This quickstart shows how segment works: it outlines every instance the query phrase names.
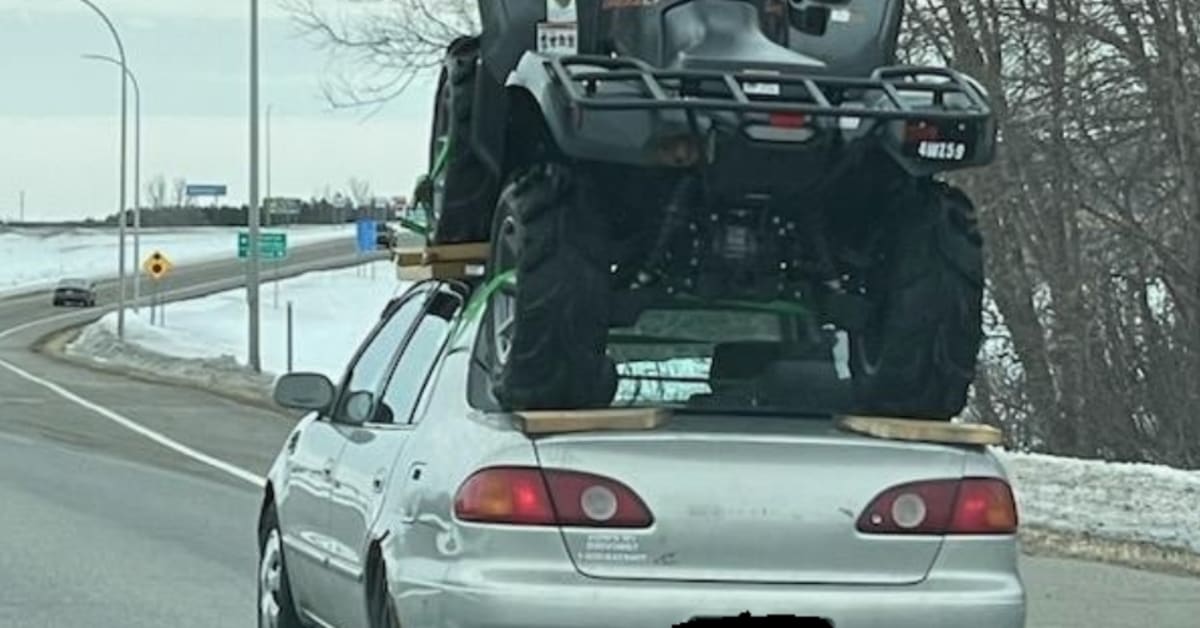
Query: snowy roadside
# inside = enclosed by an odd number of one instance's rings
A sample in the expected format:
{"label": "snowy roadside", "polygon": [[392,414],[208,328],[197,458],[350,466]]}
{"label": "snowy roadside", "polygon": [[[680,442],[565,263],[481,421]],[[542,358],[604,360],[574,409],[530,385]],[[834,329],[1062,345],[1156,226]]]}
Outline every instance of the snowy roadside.
{"label": "snowy roadside", "polygon": [[[272,307],[273,286],[264,285],[262,319],[264,375],[255,374],[243,366],[246,362],[245,299],[242,289],[167,305],[166,327],[150,327],[146,312],[127,318],[127,343],[116,342],[113,313],[85,328],[67,348],[66,354],[107,365],[165,374],[173,380],[186,379],[201,386],[254,391],[266,398],[274,373],[286,372],[284,302],[294,302],[296,337],[294,370],[317,371],[336,379],[388,301],[407,285],[396,278],[392,262],[376,262],[373,271],[366,267],[310,273],[280,282],[280,309]],[[1200,519],[1194,507],[1200,500],[1200,471],[1185,471],[1152,465],[1124,464],[994,450],[1009,471],[1019,503],[1027,550],[1148,567],[1181,569],[1200,576]]]}
{"label": "snowy roadside", "polygon": [[[0,233],[0,296],[50,288],[59,278],[78,277],[97,279],[115,275],[117,263],[117,236],[115,228],[95,228],[73,227],[60,228],[41,227],[37,228],[8,228]],[[144,257],[157,250],[162,252],[176,265],[231,258],[236,255],[236,234],[242,229],[235,227],[143,228],[140,238],[140,253]],[[289,248],[336,239],[352,241],[355,235],[355,224],[338,224],[334,225],[301,225],[273,228],[287,234]],[[127,233],[127,251],[132,257],[132,235]],[[129,262],[131,270],[141,265],[130,257]]]}

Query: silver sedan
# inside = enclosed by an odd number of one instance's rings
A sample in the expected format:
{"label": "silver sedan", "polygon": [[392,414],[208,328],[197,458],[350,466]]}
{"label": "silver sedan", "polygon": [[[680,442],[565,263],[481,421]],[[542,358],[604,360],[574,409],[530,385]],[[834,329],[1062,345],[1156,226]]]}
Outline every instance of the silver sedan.
{"label": "silver sedan", "polygon": [[1017,570],[1017,511],[1003,468],[984,447],[882,439],[842,428],[829,414],[720,404],[728,383],[716,381],[749,328],[760,343],[771,320],[714,316],[702,338],[649,339],[650,327],[613,334],[622,383],[611,408],[582,412],[505,413],[496,411],[477,352],[487,342],[481,296],[454,282],[426,281],[390,304],[336,386],[320,374],[288,374],[276,383],[276,401],[308,412],[285,442],[270,472],[260,519],[260,627],[408,628],[664,628],[738,616],[795,615],[797,626],[919,628],[1020,628],[1025,624],[1025,591]]}

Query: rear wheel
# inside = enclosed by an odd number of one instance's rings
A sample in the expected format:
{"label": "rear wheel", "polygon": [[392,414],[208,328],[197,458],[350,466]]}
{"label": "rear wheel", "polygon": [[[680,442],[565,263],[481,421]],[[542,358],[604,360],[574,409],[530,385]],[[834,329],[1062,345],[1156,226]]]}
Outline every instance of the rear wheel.
{"label": "rear wheel", "polygon": [[385,570],[382,562],[377,562],[373,565],[368,594],[368,609],[370,628],[397,628],[401,626],[389,588]]}
{"label": "rear wheel", "polygon": [[866,328],[851,336],[851,366],[854,378],[857,411],[864,413],[942,420],[953,418],[965,407],[982,339],[983,243],[976,227],[974,206],[962,191],[939,182],[922,181],[900,197],[887,251],[877,262],[868,279],[867,291],[876,307]]}
{"label": "rear wheel", "polygon": [[504,189],[494,213],[489,269],[493,278],[511,272],[517,281],[494,292],[484,326],[495,397],[505,408],[517,410],[578,408],[608,405],[617,389],[614,365],[605,354],[611,297],[610,240],[609,227],[583,177],[560,164],[542,164],[529,169]]}
{"label": "rear wheel", "polygon": [[494,175],[472,148],[473,112],[477,75],[479,71],[479,40],[475,37],[462,37],[453,42],[448,48],[443,80],[439,90],[434,127],[435,149],[432,159],[434,169],[440,161],[444,163],[435,177],[431,240],[437,244],[482,241],[487,237],[489,209],[485,204],[494,196],[496,185]]}

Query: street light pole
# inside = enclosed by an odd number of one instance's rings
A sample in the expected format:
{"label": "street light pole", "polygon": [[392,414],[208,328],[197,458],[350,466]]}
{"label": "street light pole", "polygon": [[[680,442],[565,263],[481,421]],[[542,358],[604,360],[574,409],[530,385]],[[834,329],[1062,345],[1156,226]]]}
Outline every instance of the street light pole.
{"label": "street light pole", "polygon": [[[135,74],[127,67],[123,67],[124,73],[134,87],[135,103],[135,138],[134,181],[134,216],[132,269],[133,279],[133,306],[135,312],[139,311],[141,294],[140,289],[141,275],[137,268],[140,258],[141,207],[140,200],[141,183],[140,174],[141,148],[141,110],[140,87]],[[84,54],[82,58],[107,62],[121,66],[121,62],[109,56],[93,54]]]}
{"label": "street light pole", "polygon": [[265,189],[264,204],[266,208],[265,223],[271,225],[273,216],[270,210],[273,208],[271,187],[272,171],[271,146],[272,118],[273,104],[269,104],[266,108],[265,135],[265,159],[266,163],[265,172]]}
{"label": "street light pole", "polygon": [[121,124],[118,222],[119,240],[119,268],[118,275],[119,281],[118,312],[118,338],[124,340],[126,283],[125,244],[126,219],[125,210],[126,203],[127,141],[127,90],[128,82],[125,76],[127,69],[127,61],[123,44],[115,27],[106,14],[90,0],[79,0],[94,11],[104,22],[112,35],[117,47],[122,70],[121,81]]}
{"label": "street light pole", "polygon": [[259,332],[259,266],[260,262],[259,237],[259,225],[260,221],[258,181],[259,177],[259,75],[258,42],[258,0],[250,0],[250,168],[248,220],[249,232],[247,274],[247,295],[249,315],[249,346],[248,355],[250,366],[255,372],[261,372]]}

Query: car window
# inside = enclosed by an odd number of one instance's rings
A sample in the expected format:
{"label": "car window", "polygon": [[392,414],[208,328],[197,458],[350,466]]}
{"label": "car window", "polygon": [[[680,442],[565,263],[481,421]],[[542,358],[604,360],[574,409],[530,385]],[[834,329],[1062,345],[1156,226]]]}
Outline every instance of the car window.
{"label": "car window", "polygon": [[396,364],[383,395],[377,422],[408,423],[430,373],[451,329],[453,318],[461,304],[459,298],[442,292],[435,296]]}
{"label": "car window", "polygon": [[427,295],[421,294],[405,301],[398,309],[378,330],[362,350],[345,378],[339,412],[345,412],[345,403],[354,393],[363,392],[376,393],[387,376],[388,368],[425,303]]}

